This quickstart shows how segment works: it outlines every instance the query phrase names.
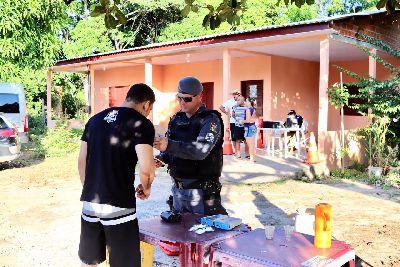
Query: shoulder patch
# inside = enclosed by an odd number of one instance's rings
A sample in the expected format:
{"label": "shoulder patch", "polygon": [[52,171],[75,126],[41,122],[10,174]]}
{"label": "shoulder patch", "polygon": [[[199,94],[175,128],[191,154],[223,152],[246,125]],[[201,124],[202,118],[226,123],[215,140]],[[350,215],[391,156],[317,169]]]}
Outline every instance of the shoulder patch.
{"label": "shoulder patch", "polygon": [[210,125],[210,131],[215,132],[217,131],[217,124],[214,122],[213,121]]}

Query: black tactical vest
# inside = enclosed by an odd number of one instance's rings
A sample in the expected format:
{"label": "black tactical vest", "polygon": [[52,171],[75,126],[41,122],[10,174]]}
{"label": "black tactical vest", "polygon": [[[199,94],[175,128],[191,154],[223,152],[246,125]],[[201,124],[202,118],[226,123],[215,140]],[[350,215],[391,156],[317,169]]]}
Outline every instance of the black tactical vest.
{"label": "black tactical vest", "polygon": [[207,109],[194,114],[189,120],[184,112],[179,112],[175,115],[174,115],[169,123],[169,129],[168,134],[170,139],[185,142],[195,142],[200,132],[202,121],[208,116],[212,114],[216,114],[221,123],[221,134],[214,147],[206,158],[202,160],[194,160],[184,159],[170,155],[169,171],[171,176],[180,180],[184,179],[203,180],[218,180],[221,175],[223,163],[223,121],[219,112]]}

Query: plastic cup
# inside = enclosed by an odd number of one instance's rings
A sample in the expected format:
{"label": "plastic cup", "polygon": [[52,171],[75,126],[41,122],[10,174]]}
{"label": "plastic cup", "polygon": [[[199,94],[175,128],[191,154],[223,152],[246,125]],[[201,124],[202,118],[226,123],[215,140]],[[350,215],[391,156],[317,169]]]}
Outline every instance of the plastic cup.
{"label": "plastic cup", "polygon": [[275,227],[274,225],[266,225],[265,228],[265,233],[266,239],[271,240],[272,240],[274,235]]}
{"label": "plastic cup", "polygon": [[293,232],[294,232],[294,226],[290,225],[284,225],[285,238],[287,242],[288,241],[289,241]]}

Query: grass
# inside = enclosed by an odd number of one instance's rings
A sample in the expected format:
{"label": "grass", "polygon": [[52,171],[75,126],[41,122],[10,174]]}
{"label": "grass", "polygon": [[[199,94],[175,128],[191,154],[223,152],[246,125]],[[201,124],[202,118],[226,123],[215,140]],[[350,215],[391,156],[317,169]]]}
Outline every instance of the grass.
{"label": "grass", "polygon": [[343,171],[338,169],[332,170],[331,175],[323,180],[338,180],[343,179],[359,181],[372,185],[381,186],[386,189],[392,187],[398,187],[400,184],[400,175],[399,171],[393,171],[389,172],[386,176],[369,176],[366,170],[362,170],[358,168],[352,169],[346,169]]}

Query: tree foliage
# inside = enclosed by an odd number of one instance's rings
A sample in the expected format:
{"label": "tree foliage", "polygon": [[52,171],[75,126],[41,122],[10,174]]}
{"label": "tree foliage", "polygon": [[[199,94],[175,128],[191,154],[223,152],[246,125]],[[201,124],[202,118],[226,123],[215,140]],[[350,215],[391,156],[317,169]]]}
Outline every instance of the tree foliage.
{"label": "tree foliage", "polygon": [[[400,70],[383,58],[376,54],[364,48],[359,47],[385,67],[391,74],[391,78],[381,81],[371,77],[366,78],[354,72],[341,68],[340,69],[349,75],[357,79],[359,82],[350,85],[358,87],[358,94],[349,96],[352,98],[363,99],[362,104],[355,104],[350,107],[362,112],[364,110],[369,110],[371,113],[367,115],[371,118],[371,122],[369,126],[360,131],[366,144],[367,154],[370,160],[370,164],[376,164],[375,166],[384,167],[389,151],[398,146],[400,139],[399,123],[400,113]],[[363,39],[381,50],[386,52],[396,58],[400,60],[400,51],[394,49],[384,42],[374,38],[359,33],[359,38]]]}
{"label": "tree foliage", "polygon": [[[237,30],[243,30],[267,26],[284,24],[303,20],[316,18],[317,14],[317,6],[308,6],[301,9],[295,6],[286,6],[282,4],[277,7],[275,0],[260,1],[256,0],[247,0],[248,9],[241,16],[241,24],[237,26]],[[183,18],[181,21],[169,24],[162,32],[157,41],[166,41],[177,40],[194,37],[227,32],[231,31],[231,25],[227,22],[222,22],[220,26],[212,30],[208,27],[201,27],[204,17],[207,12],[206,10],[200,10],[196,13],[192,11],[188,16]],[[198,0],[199,3],[217,6],[220,0],[205,1]]]}
{"label": "tree foliage", "polygon": [[122,9],[127,15],[127,23],[118,27],[118,34],[114,30],[113,36],[118,36],[118,38],[113,38],[115,44],[118,41],[124,45],[120,49],[150,44],[156,42],[161,31],[171,23],[177,22],[182,19],[180,12],[182,5],[179,1],[169,0],[150,1],[144,0],[128,0],[121,4]]}
{"label": "tree foliage", "polygon": [[[203,4],[201,0],[184,0],[185,5],[182,10],[182,15],[186,17],[192,12],[198,12],[202,10],[207,10],[202,21],[203,26],[214,30],[220,26],[224,21],[231,25],[231,29],[236,29],[241,23],[241,14],[247,10],[247,0],[219,0],[219,4],[216,6],[208,4]],[[321,0],[316,2],[315,0],[283,0],[286,6],[294,5],[300,8],[309,5],[319,4],[321,8],[320,12],[331,14],[342,14],[348,12],[355,12],[369,8],[373,2],[377,9],[385,8],[387,12],[391,13],[400,8],[400,0],[369,0],[363,1],[353,0],[347,1],[341,0],[325,1]],[[126,2],[123,0],[100,0],[100,4],[92,11],[92,16],[97,16],[104,14],[104,19],[106,27],[110,29],[115,28],[119,25],[125,24],[129,17],[120,9],[120,4]],[[63,0],[68,4],[73,0]],[[333,8],[329,10],[324,10],[329,6]],[[282,1],[278,0],[276,5],[279,5]]]}
{"label": "tree foliage", "polygon": [[1,0],[0,6],[0,81],[21,83],[25,86],[28,105],[37,100],[43,97],[46,86],[46,73],[43,69],[52,64],[59,53],[60,43],[58,36],[66,18],[65,12],[66,6],[62,0],[28,0],[24,1],[16,0]]}
{"label": "tree foliage", "polygon": [[103,18],[99,17],[90,17],[79,21],[73,29],[69,33],[68,37],[65,41],[63,45],[63,52],[66,57],[69,58],[84,56],[92,54],[114,50],[113,44],[108,35],[108,31],[105,26],[103,22]]}

